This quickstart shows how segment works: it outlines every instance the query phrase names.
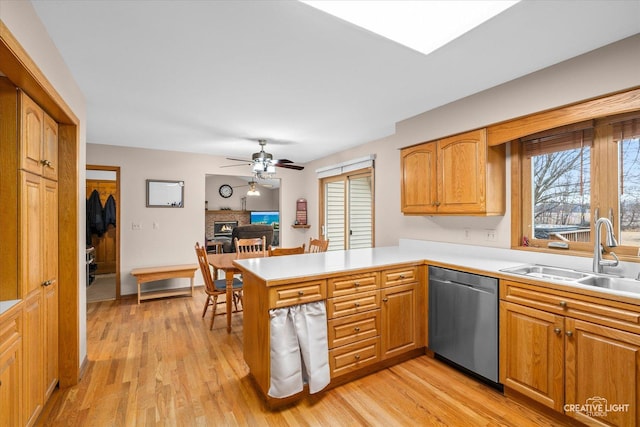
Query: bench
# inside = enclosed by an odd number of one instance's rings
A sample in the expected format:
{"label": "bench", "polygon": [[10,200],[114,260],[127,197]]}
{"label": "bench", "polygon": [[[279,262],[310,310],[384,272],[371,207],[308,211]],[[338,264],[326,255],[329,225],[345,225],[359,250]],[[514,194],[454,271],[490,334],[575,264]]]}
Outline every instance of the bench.
{"label": "bench", "polygon": [[[198,264],[186,264],[182,265],[164,266],[155,267],[135,268],[130,272],[137,280],[138,305],[143,300],[155,298],[184,295],[193,296],[194,286],[194,278],[195,272],[198,268]],[[181,288],[141,292],[141,285],[145,283],[162,280],[171,279],[174,278],[190,278],[190,287],[186,288]]]}

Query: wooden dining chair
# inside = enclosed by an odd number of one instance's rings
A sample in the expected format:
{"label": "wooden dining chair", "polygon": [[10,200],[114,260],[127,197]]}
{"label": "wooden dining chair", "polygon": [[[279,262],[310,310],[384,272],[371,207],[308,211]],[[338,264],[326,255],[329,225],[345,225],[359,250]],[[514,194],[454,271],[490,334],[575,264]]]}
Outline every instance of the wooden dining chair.
{"label": "wooden dining chair", "polygon": [[308,253],[315,253],[326,252],[328,249],[329,243],[329,239],[325,240],[321,239],[316,239],[310,238]]}
{"label": "wooden dining chair", "polygon": [[300,245],[302,246],[297,247],[283,248],[279,247],[275,248],[271,247],[269,249],[269,256],[280,256],[284,255],[303,254],[305,251],[305,244]]}
{"label": "wooden dining chair", "polygon": [[[218,302],[219,295],[226,295],[226,279],[214,279],[217,275],[215,270],[210,265],[207,257],[206,244],[202,247],[196,242],[195,249],[199,265],[205,284],[205,292],[207,297],[202,315],[204,319],[209,306],[213,306],[213,313],[210,325],[212,331],[216,314],[217,305],[225,303],[225,301]],[[243,311],[238,309],[238,302],[242,305],[242,281],[237,278],[233,278],[233,294],[234,312]]]}
{"label": "wooden dining chair", "polygon": [[240,239],[235,238],[234,243],[236,250],[236,258],[239,259],[249,258],[266,257],[267,253],[266,239],[264,235],[260,238],[256,238]]}

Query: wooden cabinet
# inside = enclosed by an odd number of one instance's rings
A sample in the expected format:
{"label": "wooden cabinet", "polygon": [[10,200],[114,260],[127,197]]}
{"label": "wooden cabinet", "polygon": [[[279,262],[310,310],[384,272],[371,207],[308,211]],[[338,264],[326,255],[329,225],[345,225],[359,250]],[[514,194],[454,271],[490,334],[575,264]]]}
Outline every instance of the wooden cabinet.
{"label": "wooden cabinet", "polygon": [[21,117],[20,154],[20,161],[21,169],[40,175],[44,176],[50,179],[57,180],[58,146],[58,127],[56,122],[51,118],[32,100],[23,92],[19,92],[19,97]]}
{"label": "wooden cabinet", "polygon": [[22,310],[20,306],[16,306],[0,316],[0,427],[10,427],[22,425],[22,357]]}
{"label": "wooden cabinet", "polygon": [[640,421],[638,383],[640,376],[640,307],[568,292],[540,288],[532,285],[503,280],[501,284],[500,369],[500,380],[505,386],[586,424],[597,425],[636,426]]}
{"label": "wooden cabinet", "polygon": [[350,275],[329,279],[327,304],[329,360],[331,379],[355,371],[380,361],[380,337],[381,333],[380,310],[380,286],[379,273],[373,272],[362,274]]}
{"label": "wooden cabinet", "polygon": [[490,215],[503,215],[505,211],[505,146],[488,147],[485,128],[462,134],[406,148],[401,151],[401,206],[403,214]]}
{"label": "wooden cabinet", "polygon": [[410,267],[383,271],[383,287],[381,291],[381,358],[386,359],[407,352],[419,346],[418,331],[418,292],[419,288],[418,277],[418,268],[414,266]]}

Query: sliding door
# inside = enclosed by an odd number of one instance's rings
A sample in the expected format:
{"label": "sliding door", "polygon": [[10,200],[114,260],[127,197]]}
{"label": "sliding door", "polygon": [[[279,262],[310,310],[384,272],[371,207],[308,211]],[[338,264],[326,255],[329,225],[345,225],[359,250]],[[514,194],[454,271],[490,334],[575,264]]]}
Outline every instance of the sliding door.
{"label": "sliding door", "polygon": [[371,169],[367,169],[322,179],[321,184],[322,193],[321,198],[323,202],[321,213],[322,234],[324,239],[329,239],[329,250],[335,250],[365,248],[374,247],[374,240],[373,227],[374,223],[373,184],[373,174]]}

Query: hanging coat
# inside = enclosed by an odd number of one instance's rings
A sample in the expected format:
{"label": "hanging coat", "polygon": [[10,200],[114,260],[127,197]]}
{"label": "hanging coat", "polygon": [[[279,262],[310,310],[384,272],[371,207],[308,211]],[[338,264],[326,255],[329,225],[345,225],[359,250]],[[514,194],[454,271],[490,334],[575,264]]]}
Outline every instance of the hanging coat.
{"label": "hanging coat", "polygon": [[103,217],[105,232],[109,225],[116,226],[116,204],[115,199],[113,195],[109,195],[109,196],[105,203],[104,209],[104,213]]}
{"label": "hanging coat", "polygon": [[100,200],[100,196],[97,190],[93,190],[88,200],[87,211],[88,211],[87,215],[89,219],[88,226],[92,234],[96,234],[100,237],[102,236],[105,230],[105,225],[103,217],[103,208]]}

